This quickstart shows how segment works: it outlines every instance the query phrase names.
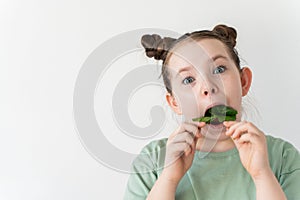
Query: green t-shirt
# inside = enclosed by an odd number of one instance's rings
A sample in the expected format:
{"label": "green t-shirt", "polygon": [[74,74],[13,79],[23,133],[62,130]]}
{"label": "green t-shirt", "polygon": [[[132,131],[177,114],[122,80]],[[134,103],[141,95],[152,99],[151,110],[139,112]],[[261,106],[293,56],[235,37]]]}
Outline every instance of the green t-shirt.
{"label": "green t-shirt", "polygon": [[[176,191],[176,199],[181,200],[217,200],[236,199],[241,200],[256,199],[255,186],[251,177],[241,164],[238,152],[236,148],[225,152],[213,152],[207,153],[196,151],[192,166],[181,180]],[[143,148],[142,152],[136,159],[133,164],[133,172],[129,178],[125,194],[124,199],[131,200],[146,199],[149,192],[162,171],[164,163],[165,150],[167,139],[163,139],[152,142]],[[300,155],[297,149],[287,142],[281,139],[270,136],[266,136],[267,140],[269,160],[272,170],[286,195],[289,200],[300,200]]]}

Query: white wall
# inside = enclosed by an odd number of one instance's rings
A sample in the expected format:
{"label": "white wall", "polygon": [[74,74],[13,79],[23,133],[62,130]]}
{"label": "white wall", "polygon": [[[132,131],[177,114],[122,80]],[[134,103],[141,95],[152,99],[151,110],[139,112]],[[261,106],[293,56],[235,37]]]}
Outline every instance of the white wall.
{"label": "white wall", "polygon": [[[0,0],[0,112],[0,136],[0,200],[69,199],[75,200],[84,199],[94,200],[99,199],[121,199],[124,191],[128,175],[105,167],[91,156],[83,146],[76,131],[73,115],[73,92],[77,76],[82,65],[92,51],[105,41],[118,34],[140,28],[161,28],[183,33],[205,28],[211,28],[219,22],[234,26],[238,31],[238,48],[242,57],[254,72],[252,92],[257,102],[261,117],[259,125],[265,132],[289,141],[300,149],[299,102],[300,68],[298,63],[300,44],[300,15],[298,11],[300,4],[297,0],[281,1],[240,1],[236,0],[222,1],[187,1],[177,2],[168,0],[164,1],[143,1],[139,0],[129,1],[114,0],[108,1],[69,1]],[[140,91],[129,108],[132,118],[138,123],[149,123],[149,110],[153,104],[160,104],[164,97],[155,89],[148,88],[152,96],[142,103],[144,92]],[[125,151],[138,152],[140,148],[151,140],[134,140],[119,133],[113,136],[106,135],[112,143]],[[104,113],[108,124],[112,126],[110,113]],[[107,92],[115,89],[106,84]],[[145,61],[142,55],[134,61]],[[111,79],[112,85],[116,84],[117,77]],[[157,137],[162,137],[170,133],[166,131]],[[172,130],[167,125],[166,130]]]}

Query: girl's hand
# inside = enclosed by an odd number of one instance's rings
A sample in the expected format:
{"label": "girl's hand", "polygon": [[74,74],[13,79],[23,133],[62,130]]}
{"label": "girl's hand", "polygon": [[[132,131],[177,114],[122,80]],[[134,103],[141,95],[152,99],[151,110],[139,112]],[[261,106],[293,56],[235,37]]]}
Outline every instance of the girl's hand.
{"label": "girl's hand", "polygon": [[242,122],[228,121],[223,123],[227,130],[226,135],[232,138],[239,152],[241,162],[253,179],[255,179],[258,177],[271,170],[269,165],[266,138],[263,132],[259,130],[256,126],[249,122],[244,121]]}
{"label": "girl's hand", "polygon": [[172,133],[168,139],[166,147],[165,167],[162,173],[168,180],[174,182],[172,183],[178,184],[181,179],[187,171],[191,166],[194,158],[196,143],[198,139],[203,136],[200,133],[200,128],[206,125],[202,122],[197,125],[190,123],[182,123],[177,129],[174,133]]}

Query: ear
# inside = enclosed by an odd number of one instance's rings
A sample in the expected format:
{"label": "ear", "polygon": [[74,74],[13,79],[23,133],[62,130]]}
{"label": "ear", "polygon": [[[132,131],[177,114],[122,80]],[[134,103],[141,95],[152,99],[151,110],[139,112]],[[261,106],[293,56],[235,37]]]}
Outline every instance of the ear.
{"label": "ear", "polygon": [[169,105],[176,114],[181,115],[182,115],[182,112],[180,107],[178,103],[173,95],[169,93],[166,94],[166,99]]}
{"label": "ear", "polygon": [[241,71],[241,78],[242,92],[242,96],[246,96],[250,88],[252,81],[252,71],[247,67],[243,67]]}

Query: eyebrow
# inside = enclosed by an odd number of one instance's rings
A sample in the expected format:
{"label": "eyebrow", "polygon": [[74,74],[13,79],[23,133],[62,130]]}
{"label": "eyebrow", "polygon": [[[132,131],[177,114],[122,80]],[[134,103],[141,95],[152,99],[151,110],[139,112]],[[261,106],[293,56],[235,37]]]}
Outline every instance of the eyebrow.
{"label": "eyebrow", "polygon": [[211,59],[214,61],[220,58],[222,58],[228,60],[228,58],[227,57],[220,54],[213,56]]}
{"label": "eyebrow", "polygon": [[188,67],[181,68],[178,72],[177,74],[180,74],[182,72],[191,70],[193,67],[191,66],[186,66]]}
{"label": "eyebrow", "polygon": [[176,73],[175,78],[177,78],[180,74],[181,73],[185,71],[189,71],[193,69],[193,67],[191,66],[187,66],[182,68]]}

